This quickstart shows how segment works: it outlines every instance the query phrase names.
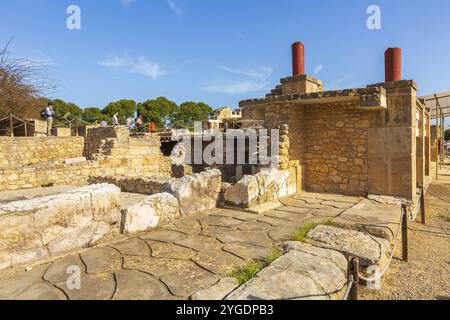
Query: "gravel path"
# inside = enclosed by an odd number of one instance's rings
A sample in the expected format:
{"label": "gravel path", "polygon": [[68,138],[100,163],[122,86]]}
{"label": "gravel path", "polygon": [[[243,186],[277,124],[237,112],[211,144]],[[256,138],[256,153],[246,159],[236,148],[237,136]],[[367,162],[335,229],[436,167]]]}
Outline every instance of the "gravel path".
{"label": "gravel path", "polygon": [[[360,291],[362,300],[450,300],[450,205],[428,194],[426,198],[427,225],[420,224],[420,214],[417,222],[411,223],[409,227],[409,264],[398,259],[394,259],[389,270],[383,279],[381,290],[369,290],[365,288]],[[430,190],[450,200],[450,176],[445,176],[438,182],[431,185]],[[395,257],[401,257],[401,245],[399,245]]]}

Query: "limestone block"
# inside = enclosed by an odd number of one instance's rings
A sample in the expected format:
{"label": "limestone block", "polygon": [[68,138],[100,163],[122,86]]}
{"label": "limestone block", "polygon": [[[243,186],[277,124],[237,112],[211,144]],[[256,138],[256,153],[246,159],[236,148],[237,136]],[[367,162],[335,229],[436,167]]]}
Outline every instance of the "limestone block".
{"label": "limestone block", "polygon": [[244,176],[244,178],[233,186],[228,188],[225,193],[225,200],[227,204],[247,208],[266,203],[276,201],[281,198],[296,193],[297,188],[296,183],[292,183],[291,174],[288,170],[278,170],[272,169],[270,170],[263,171],[253,176]]}
{"label": "limestone block", "polygon": [[120,190],[115,186],[103,184],[104,185],[94,185],[65,193],[57,194],[25,200],[11,202],[0,205],[0,269],[23,263],[77,248],[91,245],[111,231],[112,227],[120,221],[120,206],[119,202]]}
{"label": "limestone block", "polygon": [[315,255],[319,257],[325,258],[333,262],[337,266],[344,272],[347,272],[348,266],[348,262],[344,255],[337,251],[315,247],[310,244],[305,243],[301,242],[290,241],[283,244],[283,250],[286,254],[291,251],[297,251],[301,252]]}
{"label": "limestone block", "polygon": [[385,239],[379,238],[357,231],[351,230],[347,230],[330,226],[320,225],[308,233],[307,237],[312,240],[312,244],[318,247],[336,250],[347,256],[353,255],[359,257],[361,266],[366,267],[383,263],[386,259],[390,251],[390,243]]}
{"label": "limestone block", "polygon": [[393,242],[397,233],[402,212],[401,213],[400,207],[403,199],[385,196],[373,196],[369,195],[370,200],[366,199],[362,200],[358,204],[347,210],[333,220],[333,225],[339,227],[366,232],[374,236]]}
{"label": "limestone block", "polygon": [[306,252],[302,252],[294,250],[290,252],[278,259],[268,267],[264,269],[253,279],[232,293],[226,300],[341,300],[346,290],[347,280],[346,272],[319,249],[312,247]]}
{"label": "limestone block", "polygon": [[189,215],[210,210],[216,207],[221,189],[222,176],[220,171],[216,169],[212,169],[196,174],[186,176],[180,179],[171,179],[165,184],[163,190],[175,196],[178,200],[180,204],[182,215]]}
{"label": "limestone block", "polygon": [[86,157],[80,157],[76,158],[67,159],[62,163],[67,164],[76,164],[80,163],[85,162],[87,161]]}
{"label": "limestone block", "polygon": [[90,194],[92,203],[92,210],[95,221],[102,221],[106,222],[110,224],[114,224],[120,222],[121,217],[120,210],[120,198],[121,190],[117,186],[110,184],[97,184],[81,188],[74,191],[76,193],[86,192]]}
{"label": "limestone block", "polygon": [[122,215],[122,231],[125,233],[134,233],[148,230],[162,224],[172,222],[181,217],[180,207],[177,199],[172,195],[168,193],[160,193],[148,197],[144,200],[138,203],[133,206],[123,210]]}
{"label": "limestone block", "polygon": [[259,186],[258,181],[256,177],[247,175],[241,180],[233,186],[227,188],[224,195],[225,201],[228,204],[237,206],[248,207],[255,202],[259,194]]}

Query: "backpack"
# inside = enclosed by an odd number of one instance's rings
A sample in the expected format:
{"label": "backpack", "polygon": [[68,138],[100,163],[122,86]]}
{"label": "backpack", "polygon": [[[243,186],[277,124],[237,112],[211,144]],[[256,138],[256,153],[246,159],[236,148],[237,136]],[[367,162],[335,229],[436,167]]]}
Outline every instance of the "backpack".
{"label": "backpack", "polygon": [[42,119],[47,120],[48,116],[46,110],[46,108],[44,108],[41,112],[40,114]]}

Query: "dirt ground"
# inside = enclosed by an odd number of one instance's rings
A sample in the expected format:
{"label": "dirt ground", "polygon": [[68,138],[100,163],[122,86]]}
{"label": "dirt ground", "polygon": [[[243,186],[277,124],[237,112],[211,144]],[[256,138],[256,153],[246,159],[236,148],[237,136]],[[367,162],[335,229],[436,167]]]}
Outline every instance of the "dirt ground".
{"label": "dirt ground", "polygon": [[[420,224],[420,213],[417,222],[409,224],[409,262],[405,263],[399,259],[401,255],[401,243],[397,246],[396,254],[387,273],[383,278],[380,290],[369,290],[365,288],[360,289],[360,299],[365,300],[450,300],[450,204],[440,200],[428,193],[426,199],[427,225]],[[446,199],[450,199],[450,169],[440,177],[439,181],[432,183],[429,189],[433,192]]]}

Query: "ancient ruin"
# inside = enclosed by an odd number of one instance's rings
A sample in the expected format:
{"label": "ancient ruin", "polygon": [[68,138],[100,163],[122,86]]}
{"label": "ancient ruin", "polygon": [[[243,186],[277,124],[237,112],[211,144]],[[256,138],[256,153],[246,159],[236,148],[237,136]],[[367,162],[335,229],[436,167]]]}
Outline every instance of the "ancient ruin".
{"label": "ancient ruin", "polygon": [[[242,101],[238,112],[222,109],[196,132],[131,133],[123,126],[83,126],[54,136],[0,137],[0,289],[0,299],[228,299],[308,299],[341,300],[353,295],[360,280],[349,281],[349,271],[358,263],[361,279],[370,278],[372,267],[387,272],[405,224],[416,219],[421,208],[424,217],[424,196],[433,176],[433,168],[438,166],[436,139],[431,128],[431,110],[417,94],[417,82],[402,79],[400,48],[391,48],[386,51],[386,81],[352,89],[327,91],[321,81],[305,74],[304,45],[298,42],[293,45],[293,74],[263,98]],[[71,288],[66,281],[68,267],[80,271],[81,288]],[[259,268],[254,277],[243,281],[238,273],[250,263]],[[212,164],[201,156],[207,153],[231,160]],[[183,140],[190,146],[200,148],[200,157],[183,144]],[[241,163],[235,152],[241,142],[243,146]],[[266,133],[252,140],[252,134],[259,131]]]}

